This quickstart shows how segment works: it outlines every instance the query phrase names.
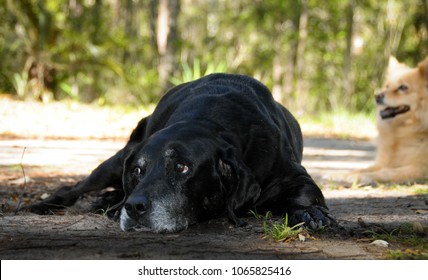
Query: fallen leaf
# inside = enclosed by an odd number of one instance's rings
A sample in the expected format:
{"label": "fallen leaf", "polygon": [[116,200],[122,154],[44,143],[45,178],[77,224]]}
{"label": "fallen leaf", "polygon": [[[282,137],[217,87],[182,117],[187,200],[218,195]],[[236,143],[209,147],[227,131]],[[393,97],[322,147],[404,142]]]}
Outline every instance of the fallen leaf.
{"label": "fallen leaf", "polygon": [[388,247],[389,245],[389,243],[387,241],[383,240],[376,240],[371,243],[369,244],[375,245],[381,247]]}

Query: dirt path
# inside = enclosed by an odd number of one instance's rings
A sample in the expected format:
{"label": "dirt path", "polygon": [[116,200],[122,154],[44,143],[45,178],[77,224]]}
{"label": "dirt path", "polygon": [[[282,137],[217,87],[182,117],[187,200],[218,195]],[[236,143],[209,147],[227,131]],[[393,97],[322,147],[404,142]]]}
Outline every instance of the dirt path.
{"label": "dirt path", "polygon": [[[0,140],[0,199],[1,203],[0,222],[0,259],[214,259],[382,259],[390,257],[395,252],[405,257],[427,257],[427,234],[416,235],[411,225],[428,225],[427,185],[422,184],[405,187],[375,187],[346,188],[337,183],[322,179],[327,174],[355,169],[370,164],[374,156],[374,146],[369,142],[306,138],[304,165],[322,187],[327,203],[339,222],[339,227],[319,233],[310,233],[304,242],[297,240],[278,242],[264,238],[262,222],[252,217],[247,218],[249,225],[243,228],[232,227],[225,218],[200,224],[176,234],[158,234],[138,232],[121,232],[117,223],[101,215],[90,214],[86,212],[92,198],[87,196],[79,205],[68,210],[65,215],[39,216],[28,213],[13,214],[18,202],[24,203],[35,200],[63,184],[73,184],[121,147],[124,142],[90,141]],[[390,234],[389,247],[381,247],[371,244],[372,240],[384,238]],[[22,166],[27,177],[24,184]],[[407,243],[409,239],[417,239],[413,244]]]}

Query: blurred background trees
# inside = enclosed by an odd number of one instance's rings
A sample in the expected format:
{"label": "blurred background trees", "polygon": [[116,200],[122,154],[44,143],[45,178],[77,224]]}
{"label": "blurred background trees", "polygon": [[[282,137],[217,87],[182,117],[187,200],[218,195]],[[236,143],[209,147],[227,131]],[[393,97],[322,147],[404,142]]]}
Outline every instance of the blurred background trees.
{"label": "blurred background trees", "polygon": [[372,94],[381,85],[388,56],[395,55],[402,61],[414,65],[428,55],[428,0],[387,0],[383,1],[369,0],[322,1],[317,0],[65,0],[0,0],[0,93],[7,93],[22,99],[36,99],[44,102],[66,99],[103,104],[148,104],[158,101],[165,91],[174,84],[194,79],[212,72],[226,72],[246,74],[259,79],[271,88],[275,98],[293,110],[303,113],[313,113],[332,110],[371,111],[373,107]]}

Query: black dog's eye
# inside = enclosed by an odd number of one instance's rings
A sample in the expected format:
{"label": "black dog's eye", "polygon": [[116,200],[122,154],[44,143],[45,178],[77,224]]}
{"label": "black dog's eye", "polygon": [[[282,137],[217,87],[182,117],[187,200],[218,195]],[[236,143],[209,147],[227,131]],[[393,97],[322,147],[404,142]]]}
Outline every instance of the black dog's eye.
{"label": "black dog's eye", "polygon": [[141,168],[140,167],[136,167],[135,169],[134,167],[133,174],[135,176],[139,176],[141,173]]}
{"label": "black dog's eye", "polygon": [[182,174],[186,174],[189,170],[189,167],[185,164],[181,163],[177,163],[175,166],[175,171]]}
{"label": "black dog's eye", "polygon": [[407,86],[403,84],[401,85],[397,88],[399,91],[407,91],[408,90],[408,86]]}

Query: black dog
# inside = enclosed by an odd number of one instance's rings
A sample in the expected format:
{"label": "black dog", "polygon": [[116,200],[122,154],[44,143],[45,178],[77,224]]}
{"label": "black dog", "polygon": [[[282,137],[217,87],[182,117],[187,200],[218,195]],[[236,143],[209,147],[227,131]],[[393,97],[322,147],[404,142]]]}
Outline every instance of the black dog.
{"label": "black dog", "polygon": [[88,177],[73,187],[63,187],[46,200],[28,207],[33,212],[43,214],[74,204],[79,197],[85,193],[113,186],[117,189],[117,196],[107,202],[116,204],[122,230],[143,229],[159,232],[172,232],[181,230],[197,222],[227,215],[232,223],[240,226],[246,224],[239,218],[253,209],[283,214],[288,213],[292,224],[303,222],[313,227],[327,225],[335,220],[328,214],[322,193],[302,165],[302,135],[297,120],[283,107],[274,101],[268,89],[262,84],[247,76],[223,74],[213,74],[192,82],[180,85],[170,90],[162,99],[152,115],[141,120],[131,135],[129,141],[123,149],[97,167]]}

